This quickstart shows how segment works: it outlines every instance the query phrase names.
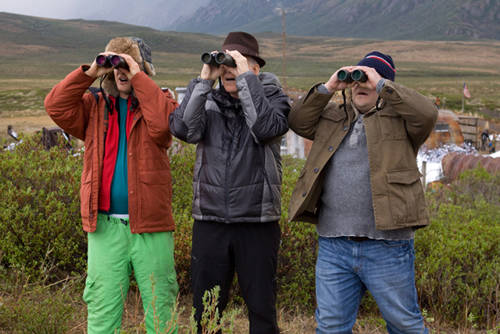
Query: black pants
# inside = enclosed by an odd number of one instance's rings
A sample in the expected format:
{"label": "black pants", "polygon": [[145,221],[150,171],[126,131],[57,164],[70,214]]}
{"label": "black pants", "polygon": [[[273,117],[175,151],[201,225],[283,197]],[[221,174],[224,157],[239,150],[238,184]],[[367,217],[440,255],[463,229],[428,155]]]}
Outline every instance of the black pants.
{"label": "black pants", "polygon": [[279,333],[276,317],[276,281],[277,259],[280,240],[280,228],[278,222],[264,223],[233,223],[229,224],[203,221],[195,221],[193,227],[191,268],[192,272],[193,305],[196,309],[195,318],[199,324],[203,309],[202,298],[205,291],[219,285],[221,289],[219,299],[219,313],[221,314],[228,302],[229,293],[235,270],[238,276],[238,280],[243,297],[248,308],[250,334],[272,334]]}

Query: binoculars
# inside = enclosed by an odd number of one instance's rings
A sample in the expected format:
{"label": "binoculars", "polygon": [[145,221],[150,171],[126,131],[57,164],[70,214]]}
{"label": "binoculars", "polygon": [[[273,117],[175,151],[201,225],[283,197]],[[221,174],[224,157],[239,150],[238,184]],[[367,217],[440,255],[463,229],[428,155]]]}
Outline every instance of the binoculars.
{"label": "binoculars", "polygon": [[108,68],[112,67],[119,68],[123,68],[129,71],[129,67],[126,61],[121,56],[117,55],[98,55],[95,60],[97,65],[97,66],[102,67]]}
{"label": "binoculars", "polygon": [[236,64],[233,58],[228,54],[223,52],[211,53],[206,52],[201,55],[201,61],[206,64],[213,66],[217,66],[224,65],[231,67],[236,67]]}
{"label": "binoculars", "polygon": [[353,81],[366,82],[368,78],[367,79],[366,73],[361,70],[357,69],[352,72],[349,72],[345,70],[342,70],[338,71],[337,76],[338,80],[347,83],[352,83]]}

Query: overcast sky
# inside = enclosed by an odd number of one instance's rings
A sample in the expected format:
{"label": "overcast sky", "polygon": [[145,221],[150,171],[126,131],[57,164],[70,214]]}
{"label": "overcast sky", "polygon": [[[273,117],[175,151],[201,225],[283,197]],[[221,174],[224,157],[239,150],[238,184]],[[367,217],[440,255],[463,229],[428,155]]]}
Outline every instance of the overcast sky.
{"label": "overcast sky", "polygon": [[199,7],[209,2],[211,0],[148,0],[144,1],[120,0],[8,0],[0,0],[0,12],[7,12],[33,16],[61,19],[69,19],[80,18],[92,20],[102,20],[117,21],[132,24],[150,26],[159,29],[165,29],[174,20],[180,16],[189,14]]}

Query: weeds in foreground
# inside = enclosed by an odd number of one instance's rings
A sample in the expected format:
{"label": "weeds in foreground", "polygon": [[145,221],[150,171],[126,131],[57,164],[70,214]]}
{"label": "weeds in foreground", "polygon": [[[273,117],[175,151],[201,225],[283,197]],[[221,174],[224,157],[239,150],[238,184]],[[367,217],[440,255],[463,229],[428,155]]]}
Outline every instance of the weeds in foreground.
{"label": "weeds in foreground", "polygon": [[[223,312],[221,317],[217,306],[220,290],[220,286],[216,286],[209,291],[205,291],[203,298],[203,302],[204,308],[201,319],[200,324],[202,330],[202,334],[215,334],[220,330],[224,333],[230,334],[234,332],[234,327],[235,319],[239,312],[238,310],[234,310]],[[195,310],[193,307],[192,311],[190,323],[196,325],[196,321],[194,319],[194,314]],[[191,327],[191,333],[196,333],[196,328]]]}
{"label": "weeds in foreground", "polygon": [[[203,306],[204,308],[199,326],[202,334],[217,334],[215,333],[231,334],[235,333],[234,329],[235,325],[235,320],[241,311],[234,309],[220,313],[218,305],[220,290],[220,286],[216,286],[210,290],[205,291],[203,298]],[[180,318],[185,308],[179,306],[179,297],[171,311],[171,315],[169,320],[162,324],[158,314],[159,314],[156,303],[157,297],[155,293],[155,281],[153,275],[151,277],[153,298],[151,306],[151,311],[153,312],[154,324],[154,334],[172,334],[176,333],[183,334],[198,334],[198,326],[195,317],[195,308],[192,309],[188,324],[181,324]],[[139,325],[140,330],[145,331],[143,326],[146,314]]]}

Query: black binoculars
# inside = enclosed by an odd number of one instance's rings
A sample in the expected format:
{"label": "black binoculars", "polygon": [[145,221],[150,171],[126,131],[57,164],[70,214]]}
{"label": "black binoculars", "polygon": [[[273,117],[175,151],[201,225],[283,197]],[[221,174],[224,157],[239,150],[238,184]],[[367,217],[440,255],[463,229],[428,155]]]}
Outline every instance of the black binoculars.
{"label": "black binoculars", "polygon": [[211,53],[206,52],[201,55],[201,61],[206,64],[213,66],[217,66],[224,65],[231,67],[236,67],[236,64],[233,58],[228,54],[223,52]]}
{"label": "black binoculars", "polygon": [[352,83],[353,81],[366,82],[368,78],[367,77],[364,71],[357,69],[352,72],[349,72],[345,70],[339,70],[337,74],[338,81],[342,81],[348,83]]}
{"label": "black binoculars", "polygon": [[97,65],[97,66],[102,67],[108,68],[112,67],[119,68],[123,68],[129,71],[129,67],[127,63],[124,58],[118,55],[98,55],[95,60]]}

